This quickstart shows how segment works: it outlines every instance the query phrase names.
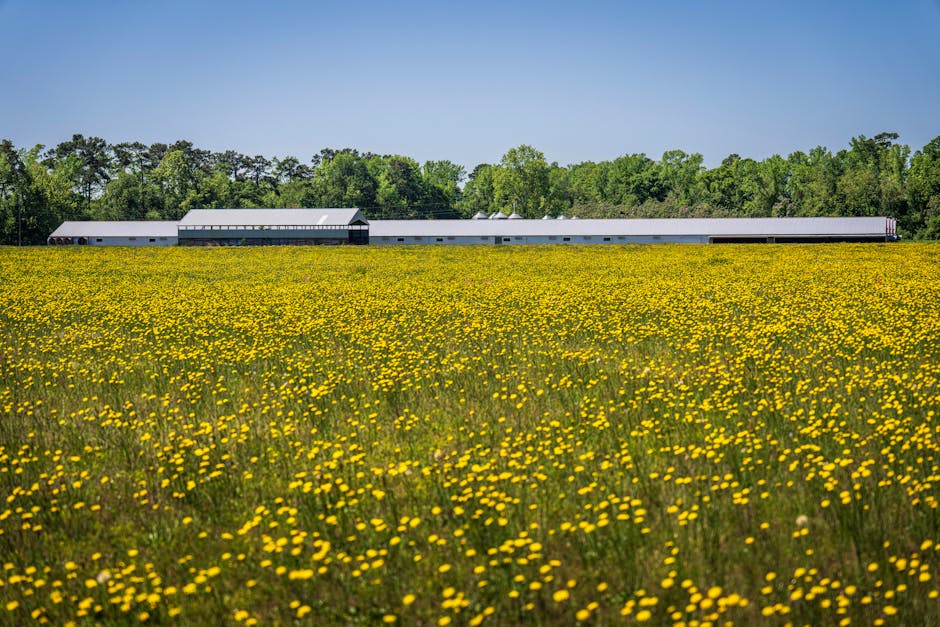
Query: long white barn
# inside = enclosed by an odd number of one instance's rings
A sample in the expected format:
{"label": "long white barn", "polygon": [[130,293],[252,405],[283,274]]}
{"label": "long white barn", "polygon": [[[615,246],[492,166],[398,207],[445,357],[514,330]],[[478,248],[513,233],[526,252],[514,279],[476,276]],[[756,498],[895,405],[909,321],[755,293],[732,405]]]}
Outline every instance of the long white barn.
{"label": "long white barn", "polygon": [[347,244],[402,245],[602,244],[670,243],[764,243],[893,241],[897,239],[895,219],[882,217],[741,218],[683,219],[524,219],[496,214],[488,219],[440,220],[366,220],[358,209],[203,209],[190,211],[181,221],[117,222],[65,222],[48,237],[48,244],[143,246],[192,245],[200,246],[315,245]]}
{"label": "long white barn", "polygon": [[821,217],[817,218],[729,218],[677,219],[541,219],[403,220],[370,220],[370,243],[381,245],[425,244],[572,244],[685,243],[732,243],[859,241],[887,241],[895,237],[895,220],[883,217]]}
{"label": "long white barn", "polygon": [[129,246],[169,246],[177,244],[178,233],[176,221],[65,221],[46,239],[49,245]]}

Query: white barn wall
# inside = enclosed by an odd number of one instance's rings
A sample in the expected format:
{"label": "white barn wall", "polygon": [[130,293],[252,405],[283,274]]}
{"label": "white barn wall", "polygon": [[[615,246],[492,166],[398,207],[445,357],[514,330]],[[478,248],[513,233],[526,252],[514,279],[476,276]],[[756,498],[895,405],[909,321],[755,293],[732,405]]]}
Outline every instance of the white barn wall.
{"label": "white barn wall", "polygon": [[493,236],[448,236],[438,237],[416,236],[370,236],[370,245],[384,246],[407,245],[547,245],[602,244],[613,245],[671,243],[708,243],[708,236],[606,236],[544,236],[513,236],[509,237]]}
{"label": "white barn wall", "polygon": [[618,244],[741,242],[810,241],[887,241],[894,238],[894,219],[879,217],[855,217],[837,218],[816,218],[644,219],[553,219],[537,220],[519,219],[507,220],[481,219],[457,220],[370,220],[370,243],[377,245],[492,244]]}
{"label": "white barn wall", "polygon": [[172,246],[177,244],[177,237],[111,237],[94,238],[87,243],[90,246]]}

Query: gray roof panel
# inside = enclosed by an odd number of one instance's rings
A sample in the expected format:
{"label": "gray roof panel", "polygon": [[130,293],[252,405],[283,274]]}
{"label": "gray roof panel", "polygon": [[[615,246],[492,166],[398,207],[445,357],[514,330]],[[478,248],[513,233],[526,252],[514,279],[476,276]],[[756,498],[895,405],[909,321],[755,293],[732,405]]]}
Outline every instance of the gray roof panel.
{"label": "gray roof panel", "polygon": [[727,218],[675,219],[594,219],[564,220],[523,219],[519,220],[374,220],[370,222],[370,237],[393,236],[397,237],[418,236],[426,237],[465,236],[644,236],[804,236],[878,236],[886,234],[889,219],[882,217],[821,217],[817,218]]}
{"label": "gray roof panel", "polygon": [[357,220],[366,221],[358,208],[307,208],[303,209],[195,209],[188,212],[179,223],[181,227],[216,226],[346,226]]}
{"label": "gray roof panel", "polygon": [[49,237],[177,237],[177,221],[65,221]]}

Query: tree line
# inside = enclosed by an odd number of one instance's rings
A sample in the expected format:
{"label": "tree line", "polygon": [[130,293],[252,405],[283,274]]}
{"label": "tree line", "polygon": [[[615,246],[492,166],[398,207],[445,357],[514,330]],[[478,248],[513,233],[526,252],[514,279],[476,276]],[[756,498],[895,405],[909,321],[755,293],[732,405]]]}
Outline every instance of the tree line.
{"label": "tree line", "polygon": [[702,154],[670,150],[657,161],[643,154],[627,154],[610,161],[586,162],[565,166],[547,162],[543,153],[527,144],[510,149],[497,164],[479,164],[468,174],[463,166],[446,160],[419,162],[406,156],[325,148],[305,162],[295,157],[248,156],[233,150],[212,153],[183,140],[172,144],[129,142],[110,144],[104,139],[77,134],[54,147],[18,147],[8,140],[0,140],[0,244],[38,244],[64,220],[176,220],[193,208],[314,207],[359,207],[371,219],[468,218],[479,212],[515,212],[526,218],[563,214],[584,218],[645,217],[891,216],[897,219],[899,232],[906,237],[940,239],[940,136],[915,152],[898,141],[897,133],[880,133],[871,138],[861,135],[852,139],[848,148],[834,152],[824,147],[758,160],[731,154],[714,168],[704,167]]}

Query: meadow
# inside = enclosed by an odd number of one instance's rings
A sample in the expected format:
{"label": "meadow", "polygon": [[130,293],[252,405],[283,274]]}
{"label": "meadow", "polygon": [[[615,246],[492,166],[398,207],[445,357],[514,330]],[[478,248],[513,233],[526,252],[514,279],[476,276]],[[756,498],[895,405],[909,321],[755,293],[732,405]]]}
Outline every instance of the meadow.
{"label": "meadow", "polygon": [[236,249],[0,248],[0,624],[372,624],[470,625],[487,624],[940,624],[940,244],[895,245]]}

